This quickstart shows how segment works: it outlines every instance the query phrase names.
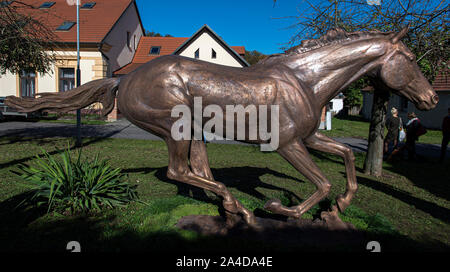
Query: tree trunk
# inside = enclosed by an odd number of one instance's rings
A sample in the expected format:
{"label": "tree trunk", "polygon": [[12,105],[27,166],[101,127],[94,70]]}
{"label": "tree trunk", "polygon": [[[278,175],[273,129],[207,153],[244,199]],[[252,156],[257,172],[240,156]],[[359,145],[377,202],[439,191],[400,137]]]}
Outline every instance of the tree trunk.
{"label": "tree trunk", "polygon": [[375,89],[374,92],[372,112],[369,134],[368,144],[368,148],[365,160],[364,167],[364,173],[370,175],[377,176],[381,176],[382,172],[383,154],[384,130],[386,118],[387,108],[389,100],[390,94],[388,89],[381,84],[377,82],[372,82]]}

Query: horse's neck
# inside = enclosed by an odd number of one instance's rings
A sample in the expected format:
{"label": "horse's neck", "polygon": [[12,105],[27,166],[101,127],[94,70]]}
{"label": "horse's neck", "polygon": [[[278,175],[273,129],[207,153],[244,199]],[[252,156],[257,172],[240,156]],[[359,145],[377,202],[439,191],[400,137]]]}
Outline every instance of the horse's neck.
{"label": "horse's neck", "polygon": [[325,105],[340,92],[346,88],[350,84],[375,68],[379,63],[375,61],[386,52],[386,42],[379,40],[367,40],[363,41],[358,41],[348,44],[340,44],[330,45],[304,53],[289,57],[285,64],[293,69],[300,80],[308,85],[314,92],[318,102],[321,107]]}

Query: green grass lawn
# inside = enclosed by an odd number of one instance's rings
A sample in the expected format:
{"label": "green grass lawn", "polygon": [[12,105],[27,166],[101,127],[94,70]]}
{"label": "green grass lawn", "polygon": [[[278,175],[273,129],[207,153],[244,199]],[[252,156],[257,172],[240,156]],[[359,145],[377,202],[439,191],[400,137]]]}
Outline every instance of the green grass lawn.
{"label": "green grass lawn", "polygon": [[[68,241],[79,241],[84,251],[124,251],[143,250],[224,251],[255,250],[259,251],[328,250],[297,244],[285,244],[270,240],[265,241],[248,239],[241,237],[224,237],[220,238],[204,237],[192,232],[178,230],[173,226],[181,216],[193,214],[218,215],[220,201],[213,194],[167,179],[166,175],[168,156],[164,142],[154,141],[115,139],[85,139],[84,155],[91,157],[98,153],[103,158],[109,158],[112,166],[122,168],[128,175],[129,182],[137,187],[140,200],[147,204],[135,202],[125,207],[92,215],[66,216],[57,213],[45,214],[42,210],[28,208],[14,209],[31,187],[14,174],[19,163],[34,164],[36,155],[42,154],[41,147],[52,154],[59,154],[57,150],[66,148],[68,139],[24,139],[0,138],[0,251],[64,251]],[[448,169],[450,165],[439,165],[429,162],[416,163],[402,162],[384,165],[384,176],[378,179],[362,174],[363,154],[357,152],[356,159],[359,190],[349,209],[342,216],[343,220],[350,222],[363,232],[367,241],[376,240],[380,242],[384,251],[402,251],[406,250],[429,251],[448,251],[450,244],[449,212],[450,206]],[[278,197],[286,205],[296,205],[314,192],[314,186],[276,153],[263,153],[253,146],[208,144],[208,152],[213,173],[216,179],[224,183],[241,202],[259,216],[268,216],[263,208],[265,201]],[[313,158],[334,185],[328,200],[333,201],[336,195],[345,190],[345,170],[340,158],[315,152]],[[329,208],[329,201],[324,201],[305,214],[306,218],[315,218],[320,211]],[[333,250],[365,250],[365,244],[354,247],[331,248]],[[238,248],[235,243],[242,243]]]}
{"label": "green grass lawn", "polygon": [[[36,121],[41,122],[54,123],[75,124],[76,124],[76,115],[72,114],[63,114],[58,116],[57,114],[52,113],[45,116],[43,116],[38,119],[36,119]],[[100,119],[102,118],[95,114],[83,114],[82,116],[81,123],[85,125],[104,125],[108,123],[107,121]]]}
{"label": "green grass lawn", "polygon": [[[366,121],[359,117],[350,117],[347,119],[332,118],[332,129],[328,131],[321,130],[321,132],[330,137],[351,137],[356,138],[367,139],[369,134],[369,130],[370,122]],[[441,144],[442,138],[442,132],[439,130],[433,130],[429,129],[425,135],[420,136],[418,141],[419,143],[436,144]],[[386,135],[388,130],[385,130]]]}

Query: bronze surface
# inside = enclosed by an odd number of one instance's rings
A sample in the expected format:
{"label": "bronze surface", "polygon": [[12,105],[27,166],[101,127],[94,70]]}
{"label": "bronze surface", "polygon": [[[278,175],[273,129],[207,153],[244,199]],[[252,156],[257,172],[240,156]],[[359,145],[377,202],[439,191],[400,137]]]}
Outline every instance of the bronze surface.
{"label": "bronze surface", "polygon": [[[205,143],[197,140],[187,140],[175,141],[171,136],[171,126],[177,119],[170,116],[173,106],[183,104],[193,109],[193,97],[202,97],[203,106],[218,105],[225,111],[225,105],[279,105],[279,146],[276,151],[317,187],[317,191],[298,206],[284,207],[279,200],[271,200],[264,207],[272,212],[298,218],[330,193],[331,184],[311,158],[307,148],[342,156],[345,163],[347,182],[346,193],[337,197],[337,208],[333,207],[333,214],[346,209],[357,190],[354,156],[350,148],[318,132],[322,108],[333,98],[351,83],[365,75],[375,78],[394,92],[407,98],[423,111],[434,108],[438,102],[438,97],[420,71],[413,54],[400,40],[407,33],[407,27],[398,33],[366,32],[348,33],[339,29],[330,31],[320,39],[307,41],[283,54],[274,55],[251,67],[237,68],[218,65],[180,56],[165,56],[152,60],[126,76],[94,81],[62,94],[40,94],[42,98],[32,99],[9,97],[4,101],[8,105],[27,112],[42,109],[49,109],[65,111],[86,106],[97,101],[104,103],[106,111],[111,110],[112,95],[118,88],[118,108],[123,115],[134,124],[163,138],[168,147],[169,157],[167,177],[211,191],[222,197],[228,224],[232,225],[241,215],[248,224],[256,224],[254,213],[243,206],[229,191],[224,184],[214,179],[209,166]],[[266,142],[258,139],[259,144]]]}

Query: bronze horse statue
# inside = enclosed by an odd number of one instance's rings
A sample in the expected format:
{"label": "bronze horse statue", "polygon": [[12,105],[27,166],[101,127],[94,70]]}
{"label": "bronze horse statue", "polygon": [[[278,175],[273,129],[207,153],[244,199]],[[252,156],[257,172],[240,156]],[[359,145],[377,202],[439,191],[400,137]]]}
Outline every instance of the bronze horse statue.
{"label": "bronze horse statue", "polygon": [[[365,75],[375,78],[394,92],[404,96],[413,102],[420,110],[431,110],[438,102],[438,97],[419,69],[414,54],[399,40],[407,33],[408,27],[398,32],[346,32],[340,29],[331,30],[319,39],[308,40],[282,54],[273,55],[255,65],[245,68],[228,67],[175,55],[163,56],[148,62],[126,76],[92,81],[68,92],[39,94],[39,99],[10,97],[5,100],[6,105],[28,112],[43,109],[69,111],[85,107],[95,102],[102,102],[105,115],[113,109],[115,95],[118,90],[118,108],[127,119],[139,127],[163,138],[168,147],[169,157],[167,176],[171,179],[209,190],[222,197],[228,223],[233,224],[241,215],[248,224],[256,225],[254,213],[245,208],[229,191],[224,184],[215,180],[209,166],[205,143],[200,140],[174,140],[171,136],[171,128],[176,119],[171,116],[171,108],[181,104],[192,108],[194,97],[202,97],[203,106],[218,105],[224,109],[226,105],[279,105],[279,145],[276,151],[317,187],[317,191],[299,205],[292,207],[284,207],[279,200],[271,200],[265,206],[270,212],[298,218],[330,193],[331,184],[311,158],[307,148],[342,156],[345,163],[347,180],[346,193],[337,197],[337,205],[332,210],[344,212],[357,190],[354,156],[350,148],[318,132],[322,108],[333,98],[356,80]],[[266,143],[259,138],[256,142]]]}

